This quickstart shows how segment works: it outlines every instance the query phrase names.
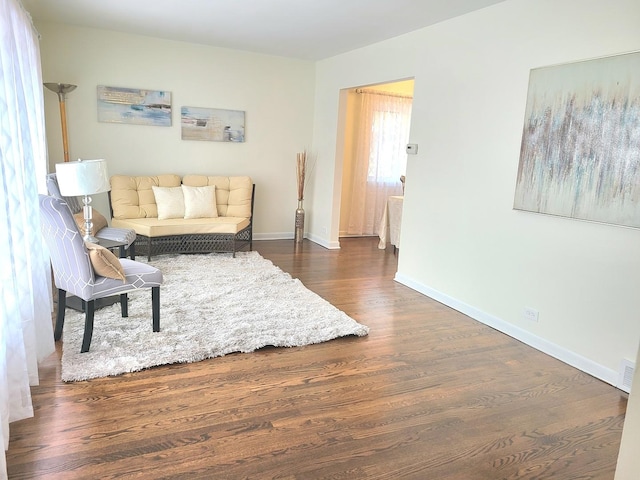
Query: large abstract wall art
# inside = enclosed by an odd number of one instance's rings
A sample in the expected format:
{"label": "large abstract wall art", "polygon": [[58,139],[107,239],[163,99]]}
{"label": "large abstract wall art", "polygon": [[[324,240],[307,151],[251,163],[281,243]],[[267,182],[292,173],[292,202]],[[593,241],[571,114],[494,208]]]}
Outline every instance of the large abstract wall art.
{"label": "large abstract wall art", "polygon": [[103,86],[97,86],[98,108],[98,122],[121,123],[158,126],[171,126],[171,92]]}
{"label": "large abstract wall art", "polygon": [[514,209],[632,227],[640,227],[640,52],[636,52],[591,60],[531,70],[514,203]]}

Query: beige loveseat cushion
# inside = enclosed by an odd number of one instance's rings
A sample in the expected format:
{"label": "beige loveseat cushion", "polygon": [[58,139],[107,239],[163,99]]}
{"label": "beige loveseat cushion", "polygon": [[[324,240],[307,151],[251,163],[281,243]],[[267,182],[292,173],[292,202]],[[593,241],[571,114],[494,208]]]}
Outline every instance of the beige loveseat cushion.
{"label": "beige loveseat cushion", "polygon": [[251,218],[252,179],[248,176],[217,176],[195,175],[185,175],[181,182],[185,185],[197,187],[215,185],[216,201],[219,216]]}
{"label": "beige loveseat cushion", "polygon": [[[120,220],[142,218],[158,218],[158,211],[152,186],[167,187],[177,187],[182,185],[197,187],[215,185],[215,192],[218,216],[226,217],[251,218],[251,204],[253,184],[250,176],[222,176],[186,175],[182,180],[175,173],[155,176],[135,176],[115,175],[111,177],[111,202],[113,213],[113,218]],[[116,225],[112,221],[112,227]]]}
{"label": "beige loveseat cushion", "polygon": [[135,176],[115,175],[110,178],[111,190],[110,196],[113,213],[113,218],[118,219],[158,217],[158,212],[153,191],[151,186],[168,187],[180,187],[181,183],[180,176],[173,174],[166,174],[155,176]]}
{"label": "beige loveseat cushion", "polygon": [[155,237],[179,235],[194,234],[236,234],[251,224],[249,218],[235,217],[216,217],[214,218],[182,219],[174,219],[160,220],[156,218],[122,219],[113,219],[112,226],[119,228],[126,228],[135,230],[137,234],[143,235],[149,237]]}

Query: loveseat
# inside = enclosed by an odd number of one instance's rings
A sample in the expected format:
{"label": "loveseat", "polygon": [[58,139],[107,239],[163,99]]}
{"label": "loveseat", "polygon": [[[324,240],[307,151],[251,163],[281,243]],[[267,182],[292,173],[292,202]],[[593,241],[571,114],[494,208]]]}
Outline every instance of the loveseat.
{"label": "loveseat", "polygon": [[249,176],[222,176],[188,175],[163,174],[155,176],[135,176],[115,175],[110,178],[111,189],[109,196],[112,218],[111,223],[112,227],[133,229],[136,233],[135,249],[138,254],[146,254],[150,262],[152,255],[167,253],[192,253],[229,252],[235,257],[236,252],[244,248],[252,249],[252,230],[255,186]]}

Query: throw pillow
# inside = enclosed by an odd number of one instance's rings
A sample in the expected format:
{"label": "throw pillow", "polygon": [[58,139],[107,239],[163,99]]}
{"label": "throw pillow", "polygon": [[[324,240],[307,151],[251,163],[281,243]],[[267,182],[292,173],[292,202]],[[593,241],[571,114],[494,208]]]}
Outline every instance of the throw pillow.
{"label": "throw pillow", "polygon": [[158,211],[158,219],[184,218],[185,208],[183,192],[182,187],[164,187],[152,186]]}
{"label": "throw pillow", "polygon": [[[105,217],[99,212],[95,209],[92,209],[92,224],[91,235],[95,237],[95,233],[108,226],[108,223]],[[74,215],[74,218],[83,237],[86,233],[85,226],[84,213],[82,210]]]}
{"label": "throw pillow", "polygon": [[88,250],[91,263],[94,269],[95,273],[101,276],[126,281],[125,273],[121,263],[118,258],[110,251],[104,247],[87,241],[85,244]]}
{"label": "throw pillow", "polygon": [[215,185],[197,187],[182,185],[185,205],[185,209],[184,218],[213,218],[218,216],[217,209],[215,191]]}

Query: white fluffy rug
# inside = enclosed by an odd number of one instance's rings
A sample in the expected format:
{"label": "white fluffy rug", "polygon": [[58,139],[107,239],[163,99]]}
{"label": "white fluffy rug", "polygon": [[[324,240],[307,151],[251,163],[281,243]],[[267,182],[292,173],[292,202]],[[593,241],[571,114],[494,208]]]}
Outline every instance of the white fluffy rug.
{"label": "white fluffy rug", "polygon": [[131,372],[163,364],[193,362],[234,352],[251,352],[264,346],[291,347],[318,343],[349,335],[366,336],[369,328],[358,323],[255,252],[240,252],[233,258],[227,254],[193,255],[167,255],[155,257],[150,263],[163,271],[164,281],[160,295],[161,307],[160,332],[152,333],[151,292],[147,290],[129,293],[129,317],[121,318],[119,303],[95,312],[93,337],[89,352],[80,354],[84,323],[84,314],[67,309],[63,335],[62,381],[76,381]]}

